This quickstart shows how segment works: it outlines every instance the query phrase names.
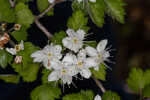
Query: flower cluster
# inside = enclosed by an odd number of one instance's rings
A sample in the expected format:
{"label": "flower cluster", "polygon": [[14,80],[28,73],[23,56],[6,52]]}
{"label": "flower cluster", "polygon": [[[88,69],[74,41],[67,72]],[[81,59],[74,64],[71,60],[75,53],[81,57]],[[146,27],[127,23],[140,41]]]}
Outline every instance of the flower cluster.
{"label": "flower cluster", "polygon": [[48,81],[57,81],[60,79],[61,79],[63,84],[68,84],[68,85],[72,83],[72,78],[77,76],[79,74],[83,77],[87,79],[90,78],[91,74],[90,68],[94,68],[95,70],[99,70],[99,65],[105,61],[106,60],[107,60],[110,55],[108,51],[106,50],[107,40],[103,40],[99,42],[96,49],[90,46],[85,47],[84,45],[84,41],[83,41],[85,37],[85,31],[80,29],[75,32],[73,29],[68,29],[66,32],[68,36],[69,37],[65,37],[62,41],[63,45],[67,50],[62,52],[62,48],[64,48],[60,45],[55,45],[52,43],[46,46],[41,50],[34,52],[31,56],[33,59],[34,57],[34,62],[42,62],[44,66],[45,67],[50,70],[52,70],[52,71],[48,77]]}

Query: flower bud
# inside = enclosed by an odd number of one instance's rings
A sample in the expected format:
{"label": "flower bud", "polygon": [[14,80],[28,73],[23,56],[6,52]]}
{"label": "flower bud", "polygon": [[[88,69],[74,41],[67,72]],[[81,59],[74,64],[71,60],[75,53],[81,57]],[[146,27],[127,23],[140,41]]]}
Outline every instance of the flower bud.
{"label": "flower bud", "polygon": [[16,64],[20,64],[22,61],[22,56],[16,56],[14,61],[15,61]]}

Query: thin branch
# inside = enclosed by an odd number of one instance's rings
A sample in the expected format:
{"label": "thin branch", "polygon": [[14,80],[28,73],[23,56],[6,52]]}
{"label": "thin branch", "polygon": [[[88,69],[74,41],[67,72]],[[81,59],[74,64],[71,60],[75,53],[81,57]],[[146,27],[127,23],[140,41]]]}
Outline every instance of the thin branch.
{"label": "thin branch", "polygon": [[48,38],[49,39],[53,37],[53,36],[43,25],[39,22],[38,18],[35,18],[35,24],[39,27],[37,28],[41,29]]}
{"label": "thin branch", "polygon": [[94,77],[92,77],[95,82],[99,88],[100,88],[103,93],[107,92],[106,91],[106,90],[103,86],[101,82]]}
{"label": "thin branch", "polygon": [[45,14],[51,10],[55,5],[55,3],[54,3],[50,5],[47,9],[37,16],[38,19],[42,18]]}
{"label": "thin branch", "polygon": [[13,0],[9,0],[11,7],[14,8],[15,6],[15,2]]}

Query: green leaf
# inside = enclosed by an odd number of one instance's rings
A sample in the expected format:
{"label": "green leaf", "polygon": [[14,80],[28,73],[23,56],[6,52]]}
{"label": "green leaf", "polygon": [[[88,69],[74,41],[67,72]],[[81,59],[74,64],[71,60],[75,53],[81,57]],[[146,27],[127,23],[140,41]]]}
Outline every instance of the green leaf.
{"label": "green leaf", "polygon": [[93,69],[91,69],[93,75],[98,79],[105,81],[106,79],[106,69],[107,69],[105,65],[103,64],[101,64],[99,70],[97,71]]}
{"label": "green leaf", "polygon": [[51,86],[52,85],[46,84],[44,85],[42,85],[35,88],[31,93],[31,100],[55,100],[55,98],[58,99],[56,98],[60,98],[59,97],[61,93],[61,92],[60,88]]}
{"label": "green leaf", "polygon": [[146,86],[143,90],[143,96],[147,98],[150,98],[150,85]]}
{"label": "green leaf", "polygon": [[50,70],[44,69],[43,68],[42,75],[42,83],[45,84],[49,83],[48,80],[48,75],[52,72]]}
{"label": "green leaf", "polygon": [[13,10],[10,5],[9,0],[0,0],[0,22],[1,22],[5,21],[3,22],[13,23],[15,20],[15,14]]}
{"label": "green leaf", "polygon": [[11,34],[18,42],[22,40],[25,40],[23,41],[27,40],[27,35],[28,37],[27,30],[28,28],[24,26],[21,26],[21,29],[17,31],[13,31]]}
{"label": "green leaf", "polygon": [[51,40],[54,44],[61,45],[62,45],[62,39],[67,36],[65,32],[63,31],[58,32],[60,33],[55,33],[52,39]]}
{"label": "green leaf", "polygon": [[18,3],[19,2],[27,3],[26,2],[32,1],[34,0],[14,0]]}
{"label": "green leaf", "polygon": [[90,46],[96,48],[97,44],[97,42],[95,41],[87,41],[89,42],[85,42],[86,47],[87,46]]}
{"label": "green leaf", "polygon": [[37,75],[39,70],[39,63],[33,63],[33,60],[30,56],[32,53],[39,49],[39,48],[35,46],[31,43],[29,42],[25,42],[24,45],[24,50],[23,50],[17,53],[19,54],[16,55],[21,56],[22,56],[22,63],[20,64],[15,64],[15,62],[12,66],[15,70],[17,72],[22,76],[24,81],[27,82],[32,82],[36,80],[37,79]]}
{"label": "green leaf", "polygon": [[29,27],[31,23],[32,24],[34,21],[34,17],[31,11],[28,7],[28,6],[23,3],[18,3],[16,6],[15,10],[17,19],[17,23],[22,25],[25,26]]}
{"label": "green leaf", "polygon": [[89,15],[94,23],[99,27],[102,27],[104,23],[104,19],[105,5],[104,0],[96,0],[96,3],[88,2],[87,10],[88,10]]}
{"label": "green leaf", "polygon": [[0,67],[5,68],[6,68],[8,64],[11,64],[12,59],[13,61],[13,56],[6,51],[4,50],[0,50]]}
{"label": "green leaf", "polygon": [[110,91],[107,91],[103,94],[102,99],[103,100],[120,100],[120,96],[118,96],[118,94],[114,92]]}
{"label": "green leaf", "polygon": [[127,80],[127,83],[130,88],[135,92],[138,92],[144,88],[146,84],[147,86],[148,82],[146,79],[148,78],[146,76],[145,78],[146,74],[144,75],[144,72],[140,69],[133,68],[129,74],[129,76]]}
{"label": "green leaf", "polygon": [[63,100],[93,100],[94,96],[93,92],[89,90],[83,91],[83,90],[79,93],[74,93],[66,95],[63,97]]}
{"label": "green leaf", "polygon": [[[42,12],[46,10],[50,5],[51,4],[47,1],[49,0],[37,0],[37,5],[40,12]],[[52,16],[54,13],[54,9],[52,8],[47,14],[48,16]]]}
{"label": "green leaf", "polygon": [[79,29],[82,29],[86,31],[86,32],[90,29],[88,28],[90,27],[86,26],[88,22],[88,18],[84,16],[86,15],[80,10],[77,11],[76,11],[71,15],[73,16],[69,18],[67,24],[68,28],[74,29],[75,31]]}
{"label": "green leaf", "polygon": [[114,19],[115,19],[121,23],[124,23],[124,19],[125,11],[123,7],[124,7],[125,3],[121,0],[104,0],[107,7],[106,11],[108,15],[109,15]]}
{"label": "green leaf", "polygon": [[16,84],[19,83],[20,77],[21,76],[15,75],[0,75],[0,80],[2,80],[8,83],[12,83]]}
{"label": "green leaf", "polygon": [[81,2],[80,3],[76,0],[74,0],[72,4],[72,8],[74,12],[75,11],[81,10],[86,14],[88,14],[86,10],[86,7],[85,3]]}

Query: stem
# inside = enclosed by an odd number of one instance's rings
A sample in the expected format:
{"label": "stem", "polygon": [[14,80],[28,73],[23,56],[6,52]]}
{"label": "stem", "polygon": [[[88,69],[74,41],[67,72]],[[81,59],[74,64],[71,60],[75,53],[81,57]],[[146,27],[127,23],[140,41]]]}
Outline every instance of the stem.
{"label": "stem", "polygon": [[11,7],[14,8],[15,6],[15,2],[13,0],[9,0]]}
{"label": "stem", "polygon": [[48,38],[49,39],[53,37],[53,35],[40,23],[37,17],[35,19],[35,24],[39,27],[37,28],[41,29]]}
{"label": "stem", "polygon": [[107,92],[106,91],[106,90],[103,86],[101,82],[94,77],[92,77],[95,82],[99,88],[100,88],[103,93]]}
{"label": "stem", "polygon": [[141,88],[139,92],[140,98],[140,100],[143,100],[142,91],[142,90]]}
{"label": "stem", "polygon": [[45,14],[51,10],[56,4],[57,3],[54,3],[50,5],[47,9],[37,16],[38,19],[42,18]]}

